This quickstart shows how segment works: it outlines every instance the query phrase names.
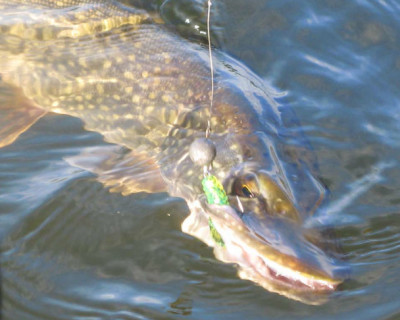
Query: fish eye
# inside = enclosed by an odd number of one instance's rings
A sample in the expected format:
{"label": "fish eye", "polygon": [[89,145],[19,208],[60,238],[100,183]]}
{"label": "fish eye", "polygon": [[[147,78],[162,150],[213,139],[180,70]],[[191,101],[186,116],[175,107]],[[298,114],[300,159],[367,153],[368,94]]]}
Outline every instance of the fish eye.
{"label": "fish eye", "polygon": [[254,195],[248,187],[247,185],[243,185],[242,188],[242,192],[245,197],[249,198],[253,198],[254,196]]}
{"label": "fish eye", "polygon": [[258,192],[258,184],[254,175],[249,175],[237,178],[234,182],[232,190],[232,194],[245,198],[255,198]]}

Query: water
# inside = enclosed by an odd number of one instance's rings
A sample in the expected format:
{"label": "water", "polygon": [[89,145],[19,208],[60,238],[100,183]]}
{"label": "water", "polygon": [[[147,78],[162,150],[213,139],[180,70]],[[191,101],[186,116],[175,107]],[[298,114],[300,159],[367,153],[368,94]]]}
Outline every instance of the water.
{"label": "water", "polygon": [[[218,0],[213,7],[213,43],[253,69],[265,81],[265,85],[282,93],[279,103],[292,106],[301,121],[290,129],[304,131],[319,162],[319,179],[330,189],[329,200],[307,224],[317,228],[322,225],[334,226],[345,257],[352,269],[351,279],[322,306],[309,306],[266,291],[252,283],[238,278],[235,267],[218,261],[206,245],[180,231],[180,224],[188,212],[184,201],[163,194],[123,196],[109,193],[88,173],[68,165],[64,158],[76,154],[84,147],[104,144],[101,136],[84,130],[80,120],[65,116],[48,116],[42,119],[13,144],[0,150],[0,210],[2,314],[4,319],[336,319],[400,319],[400,222],[399,168],[400,140],[400,117],[398,91],[400,84],[400,5],[395,1],[304,1]],[[147,7],[160,8],[163,15],[183,36],[203,42],[205,8],[200,1],[171,0],[145,3]]]}

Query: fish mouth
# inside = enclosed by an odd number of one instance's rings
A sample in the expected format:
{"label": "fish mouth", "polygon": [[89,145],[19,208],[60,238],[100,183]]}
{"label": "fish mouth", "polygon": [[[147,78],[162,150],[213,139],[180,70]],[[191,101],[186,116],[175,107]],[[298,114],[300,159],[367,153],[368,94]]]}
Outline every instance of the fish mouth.
{"label": "fish mouth", "polygon": [[307,242],[305,247],[313,251],[313,253],[319,257],[313,261],[318,261],[328,269],[328,271],[322,270],[322,266],[316,266],[306,262],[307,258],[310,260],[310,254],[302,259],[296,256],[299,252],[292,251],[294,255],[287,254],[279,246],[288,247],[288,245],[276,242],[273,245],[268,237],[263,237],[253,231],[242,221],[238,218],[239,216],[235,209],[229,206],[225,206],[207,205],[209,213],[213,212],[215,214],[210,214],[210,218],[223,239],[224,243],[223,247],[216,245],[216,256],[221,260],[239,265],[241,273],[244,277],[259,283],[269,282],[269,290],[272,282],[273,286],[283,291],[284,288],[300,292],[305,291],[317,293],[330,292],[334,291],[342,281],[341,279],[336,279],[328,273],[334,268],[332,258],[331,260],[320,250]]}
{"label": "fish mouth", "polygon": [[[316,277],[311,274],[305,274],[292,269],[261,256],[246,246],[233,241],[231,241],[229,245],[229,251],[235,251],[236,256],[239,253],[243,258],[241,265],[242,269],[244,267],[249,270],[242,270],[244,276],[247,273],[251,280],[255,278],[260,278],[274,282],[276,285],[293,289],[300,291],[324,292],[326,293],[334,291],[341,282],[327,277],[326,278]],[[252,277],[250,273],[255,273]]]}

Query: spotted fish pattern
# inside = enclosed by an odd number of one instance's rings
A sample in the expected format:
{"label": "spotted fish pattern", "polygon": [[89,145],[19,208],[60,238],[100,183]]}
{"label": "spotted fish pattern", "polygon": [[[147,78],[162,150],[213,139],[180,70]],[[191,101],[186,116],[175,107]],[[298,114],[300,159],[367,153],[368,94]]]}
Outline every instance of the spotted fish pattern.
{"label": "spotted fish pattern", "polygon": [[146,146],[153,148],[161,145],[160,137],[165,137],[178,126],[188,122],[191,112],[206,113],[198,110],[208,106],[209,71],[196,47],[183,42],[153,22],[147,13],[111,2],[105,1],[27,1],[0,2],[0,23],[1,27],[0,50],[1,66],[3,79],[23,88],[24,94],[45,110],[75,116],[84,120],[87,129],[100,131],[108,141],[134,148]]}
{"label": "spotted fish pattern", "polygon": [[[106,141],[120,145],[139,152],[144,152],[164,163],[164,176],[176,180],[174,169],[169,165],[180,160],[179,150],[185,150],[194,138],[204,134],[210,114],[210,92],[211,86],[208,54],[203,46],[180,38],[152,18],[146,11],[128,7],[113,1],[26,1],[22,0],[8,1],[0,0],[0,71],[3,81],[21,88],[25,97],[43,110],[78,117],[84,121],[86,129],[100,132]],[[217,67],[216,90],[214,109],[211,117],[213,133],[218,134],[233,131],[240,133],[250,132],[249,116],[244,112],[239,112],[239,106],[243,108],[249,107],[249,102],[242,103],[240,96],[234,94],[231,88],[218,80],[218,69],[223,70],[225,80],[234,77],[223,67]],[[242,155],[238,156],[239,144],[224,138],[219,154],[232,152],[232,157],[217,158],[214,166],[219,167],[242,161]],[[199,182],[202,177],[193,171],[192,164],[188,163],[187,168],[180,169],[183,180],[195,177]],[[201,185],[197,184],[197,189],[201,191]]]}

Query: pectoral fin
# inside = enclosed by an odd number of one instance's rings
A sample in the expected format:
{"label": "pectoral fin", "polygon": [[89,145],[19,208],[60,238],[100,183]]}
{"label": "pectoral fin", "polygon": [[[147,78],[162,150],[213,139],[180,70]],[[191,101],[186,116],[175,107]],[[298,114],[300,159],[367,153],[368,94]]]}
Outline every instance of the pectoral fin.
{"label": "pectoral fin", "polygon": [[79,155],[67,158],[66,161],[72,165],[97,174],[98,180],[106,186],[109,187],[111,192],[118,192],[124,195],[141,192],[155,193],[158,192],[165,192],[167,188],[155,159],[144,152],[137,152],[117,146],[112,145],[110,146],[105,146],[88,148]]}
{"label": "pectoral fin", "polygon": [[13,143],[20,135],[31,127],[37,120],[43,116],[46,112],[24,97],[22,93],[17,88],[3,84],[0,84],[0,148]]}

